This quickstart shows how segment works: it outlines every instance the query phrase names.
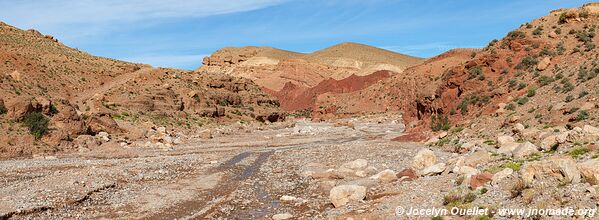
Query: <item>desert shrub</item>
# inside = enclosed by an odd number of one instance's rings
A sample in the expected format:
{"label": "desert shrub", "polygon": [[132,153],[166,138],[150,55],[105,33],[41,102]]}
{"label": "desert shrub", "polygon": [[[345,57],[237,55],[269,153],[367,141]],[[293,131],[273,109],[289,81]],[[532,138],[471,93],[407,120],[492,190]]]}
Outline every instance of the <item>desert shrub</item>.
{"label": "desert shrub", "polygon": [[562,55],[563,55],[566,50],[565,46],[563,42],[559,42],[557,45],[556,50],[557,54]]}
{"label": "desert shrub", "polygon": [[469,71],[470,75],[469,75],[468,79],[472,79],[478,76],[478,77],[483,76],[484,78],[482,68],[479,66],[478,66],[471,68]]}
{"label": "desert shrub", "polygon": [[527,97],[532,97],[536,95],[536,88],[529,88],[527,92]]}
{"label": "desert shrub", "polygon": [[523,105],[527,103],[529,101],[528,97],[524,96],[525,97],[520,97],[517,101],[517,102],[519,105]]}
{"label": "desert shrub", "polygon": [[50,115],[53,115],[58,113],[59,112],[56,106],[52,104],[49,106],[49,111]]}
{"label": "desert shrub", "polygon": [[568,16],[566,12],[562,12],[560,15],[560,16],[558,20],[558,24],[562,24],[566,23]]}
{"label": "desert shrub", "polygon": [[570,95],[569,95],[565,97],[565,102],[570,102],[574,100],[574,97]]}
{"label": "desert shrub", "polygon": [[7,108],[5,107],[4,103],[0,101],[0,115],[7,113]]}
{"label": "desert shrub", "polygon": [[517,30],[516,30],[509,32],[508,35],[509,38],[514,39],[521,38],[525,38],[526,36],[525,32]]}
{"label": "desert shrub", "polygon": [[531,56],[525,56],[521,61],[515,68],[518,69],[529,69],[536,65],[538,63],[537,59]]}
{"label": "desert shrub", "polygon": [[579,98],[582,98],[589,94],[587,91],[581,91],[579,94]]}
{"label": "desert shrub", "polygon": [[556,28],[554,31],[554,33],[559,34],[557,35],[561,34],[561,29],[560,28]]}
{"label": "desert shrub", "polygon": [[431,129],[434,131],[438,131],[442,130],[446,131],[450,129],[450,127],[451,127],[447,116],[441,115],[433,115],[431,118]]}
{"label": "desert shrub", "polygon": [[574,89],[574,85],[568,80],[567,79],[563,79],[562,82],[563,87],[562,88],[562,92],[564,92],[564,93],[572,91]]}
{"label": "desert shrub", "polygon": [[532,34],[534,35],[538,35],[537,36],[542,34],[543,27],[542,29],[542,27],[538,27],[534,30],[533,30]]}
{"label": "desert shrub", "polygon": [[574,158],[578,158],[585,154],[589,152],[589,149],[585,147],[580,146],[576,146],[578,147],[575,147],[568,152],[569,155]]}
{"label": "desert shrub", "polygon": [[554,80],[553,78],[548,76],[543,75],[539,77],[538,81],[541,86],[545,86],[553,82]]}
{"label": "desert shrub", "polygon": [[508,104],[503,108],[507,110],[514,111],[515,109],[515,105],[514,105],[511,103]]}
{"label": "desert shrub", "polygon": [[30,112],[25,115],[23,122],[25,126],[29,129],[30,134],[31,134],[37,139],[39,139],[48,132],[48,127],[49,119],[47,118],[42,114],[38,112]]}
{"label": "desert shrub", "polygon": [[553,56],[554,54],[550,49],[549,47],[545,46],[541,51],[540,53],[539,51],[539,56]]}
{"label": "desert shrub", "polygon": [[510,89],[514,87],[518,84],[517,79],[513,79],[513,78],[508,81],[508,86]]}
{"label": "desert shrub", "polygon": [[589,118],[589,115],[587,111],[583,110],[582,110],[578,112],[576,119],[576,121],[580,121],[585,120]]}
{"label": "desert shrub", "polygon": [[519,90],[521,90],[527,87],[527,84],[523,82],[521,82],[520,84],[519,82],[518,89]]}
{"label": "desert shrub", "polygon": [[466,204],[473,203],[471,202],[475,201],[477,197],[475,193],[472,192],[464,193],[460,191],[453,191],[455,192],[451,192],[444,196],[443,203],[443,205],[445,205],[449,207],[460,207]]}

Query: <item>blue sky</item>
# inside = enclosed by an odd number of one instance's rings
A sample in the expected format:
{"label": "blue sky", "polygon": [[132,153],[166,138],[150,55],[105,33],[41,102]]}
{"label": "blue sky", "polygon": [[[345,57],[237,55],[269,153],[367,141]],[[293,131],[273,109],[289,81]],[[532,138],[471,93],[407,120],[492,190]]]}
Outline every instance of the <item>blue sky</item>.
{"label": "blue sky", "polygon": [[507,32],[530,20],[548,14],[550,10],[567,7],[577,7],[589,1],[571,0],[511,0],[491,1],[469,0],[415,0],[411,1],[395,0],[180,0],[21,0],[0,0],[0,20],[23,29],[34,28],[56,37],[65,44],[100,56],[151,64],[155,66],[193,69],[199,66],[203,57],[222,47],[231,46],[269,46],[300,52],[310,52],[343,42],[358,42],[420,57],[431,57],[452,48],[463,47],[482,47],[490,40],[503,37]]}

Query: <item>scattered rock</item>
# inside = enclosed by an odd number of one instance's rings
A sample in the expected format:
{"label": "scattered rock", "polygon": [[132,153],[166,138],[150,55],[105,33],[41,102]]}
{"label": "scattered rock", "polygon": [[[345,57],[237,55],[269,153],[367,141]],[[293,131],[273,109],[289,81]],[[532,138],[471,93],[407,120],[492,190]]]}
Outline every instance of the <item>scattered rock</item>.
{"label": "scattered rock", "polygon": [[342,164],[341,167],[342,168],[354,170],[366,168],[368,164],[368,161],[364,159],[356,159],[356,160]]}
{"label": "scattered rock", "polygon": [[593,126],[587,125],[586,124],[583,128],[583,131],[588,134],[595,136],[599,136],[599,128]]}
{"label": "scattered rock", "polygon": [[364,186],[354,185],[341,185],[335,187],[330,190],[329,198],[335,207],[340,207],[345,205],[351,201],[361,201],[365,198],[366,194],[366,189]]}
{"label": "scattered rock", "polygon": [[508,176],[513,174],[515,172],[510,168],[506,168],[494,174],[492,180],[491,184],[495,186],[497,185],[501,182],[500,181]]}
{"label": "scattered rock", "polygon": [[515,142],[515,140],[514,138],[510,136],[504,135],[505,136],[500,136],[497,138],[497,142],[499,146],[500,147],[501,147],[506,144],[510,144]]}
{"label": "scattered rock", "polygon": [[530,185],[534,183],[534,180],[546,177],[551,177],[556,178],[561,181],[569,183],[579,183],[581,179],[581,173],[577,168],[576,161],[569,157],[561,156],[554,156],[542,161],[536,161],[525,164],[520,172],[523,180],[526,185]]}
{"label": "scattered rock", "polygon": [[513,157],[517,159],[523,159],[538,152],[537,147],[533,144],[532,143],[527,141],[527,142],[521,144],[513,151],[512,152]]}
{"label": "scattered rock", "polygon": [[541,149],[547,151],[551,150],[559,146],[559,143],[557,139],[557,136],[553,135],[550,135],[542,139],[540,146]]}
{"label": "scattered rock", "polygon": [[469,182],[471,190],[472,189],[476,189],[491,181],[493,177],[493,174],[486,172],[484,173],[478,174],[471,177]]}
{"label": "scattered rock", "polygon": [[280,199],[280,201],[287,202],[289,202],[297,200],[297,198],[296,197],[284,195],[285,196],[281,196]]}
{"label": "scattered rock", "polygon": [[277,214],[272,217],[273,220],[284,220],[288,219],[293,218],[293,217],[294,216],[289,213],[280,213],[282,214]]}
{"label": "scattered rock", "polygon": [[549,57],[545,57],[538,63],[537,68],[537,70],[542,71],[548,68],[551,63],[551,58]]}
{"label": "scattered rock", "polygon": [[486,150],[480,150],[464,158],[464,165],[473,167],[477,167],[479,165],[488,163],[491,159],[490,155],[489,154]]}
{"label": "scattered rock", "polygon": [[595,185],[599,184],[599,158],[589,160],[579,164],[578,167],[582,175],[588,183]]}
{"label": "scattered rock", "polygon": [[433,165],[437,162],[437,158],[434,153],[434,152],[428,149],[421,149],[416,155],[413,160],[411,167],[416,170],[420,170]]}
{"label": "scattered rock", "polygon": [[387,169],[386,169],[371,177],[369,178],[372,179],[377,180],[377,181],[386,183],[395,181],[398,178],[393,170]]}
{"label": "scattered rock", "polygon": [[428,167],[427,167],[420,171],[420,176],[431,176],[439,174],[446,170],[446,164],[444,163],[439,163]]}
{"label": "scattered rock", "polygon": [[408,169],[405,169],[396,174],[396,175],[399,180],[403,180],[410,181],[417,179],[417,175],[416,171],[410,168],[406,168]]}

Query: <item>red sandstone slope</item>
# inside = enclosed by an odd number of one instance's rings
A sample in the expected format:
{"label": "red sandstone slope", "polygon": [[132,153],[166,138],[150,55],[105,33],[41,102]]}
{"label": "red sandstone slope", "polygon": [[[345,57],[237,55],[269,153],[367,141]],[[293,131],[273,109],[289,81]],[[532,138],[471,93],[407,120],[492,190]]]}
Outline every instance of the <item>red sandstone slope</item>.
{"label": "red sandstone slope", "polygon": [[410,124],[422,128],[429,128],[431,115],[441,115],[449,117],[451,124],[467,124],[472,120],[483,120],[490,127],[500,124],[508,117],[514,117],[526,124],[541,126],[588,122],[589,116],[597,113],[598,83],[599,79],[598,52],[599,37],[596,37],[599,21],[599,4],[592,3],[579,8],[557,10],[548,15],[523,25],[500,40],[494,40],[481,51],[446,54],[409,69],[402,74],[380,82],[363,91],[333,96],[329,98],[319,97],[316,105],[337,109],[337,114],[392,110],[403,111],[405,120]]}
{"label": "red sandstone slope", "polygon": [[329,79],[323,81],[314,87],[308,88],[297,86],[291,83],[287,83],[281,91],[274,91],[270,90],[269,93],[279,98],[281,104],[281,108],[286,111],[293,111],[309,109],[314,110],[318,109],[319,106],[314,105],[317,97],[322,94],[327,94],[348,93],[361,90],[381,80],[389,77],[395,73],[388,71],[377,71],[377,72],[364,76],[351,75],[351,76],[341,80]]}

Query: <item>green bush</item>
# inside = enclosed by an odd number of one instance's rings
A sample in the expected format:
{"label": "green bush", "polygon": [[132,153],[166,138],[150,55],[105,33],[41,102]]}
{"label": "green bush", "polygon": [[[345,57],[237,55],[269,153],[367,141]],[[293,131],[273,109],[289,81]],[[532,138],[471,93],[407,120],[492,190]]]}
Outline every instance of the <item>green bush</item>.
{"label": "green bush", "polygon": [[553,78],[548,76],[543,75],[539,77],[538,81],[541,86],[545,86],[553,82],[554,80]]}
{"label": "green bush", "polygon": [[520,97],[517,101],[517,102],[519,105],[523,105],[527,103],[529,101],[528,97]]}
{"label": "green bush", "polygon": [[508,33],[508,37],[512,39],[521,38],[525,38],[526,36],[527,35],[523,32],[518,30],[513,30],[515,31],[512,31]]}
{"label": "green bush", "polygon": [[446,131],[450,129],[451,125],[450,127],[449,121],[447,116],[441,115],[433,115],[431,118],[431,128],[433,131],[437,131],[444,130]]}
{"label": "green bush", "polygon": [[1,103],[0,101],[0,115],[7,113],[7,109],[2,101]]}
{"label": "green bush", "polygon": [[39,139],[44,135],[48,133],[48,127],[49,119],[47,118],[42,114],[38,112],[30,112],[25,115],[23,122],[25,126],[29,129],[30,134],[31,134],[37,139]]}
{"label": "green bush", "polygon": [[538,63],[537,59],[531,56],[526,56],[528,57],[524,57],[521,61],[515,68],[518,69],[529,69],[536,65]]}
{"label": "green bush", "polygon": [[527,92],[527,97],[532,97],[536,95],[536,88],[529,88]]}
{"label": "green bush", "polygon": [[570,102],[574,100],[574,97],[570,95],[568,95],[567,97],[566,95],[565,102]]}
{"label": "green bush", "polygon": [[511,103],[508,104],[503,108],[507,110],[514,111],[515,109],[515,105],[514,105]]}
{"label": "green bush", "polygon": [[579,111],[577,115],[576,120],[579,121],[585,120],[589,118],[589,115],[587,111],[582,110],[580,111]]}

